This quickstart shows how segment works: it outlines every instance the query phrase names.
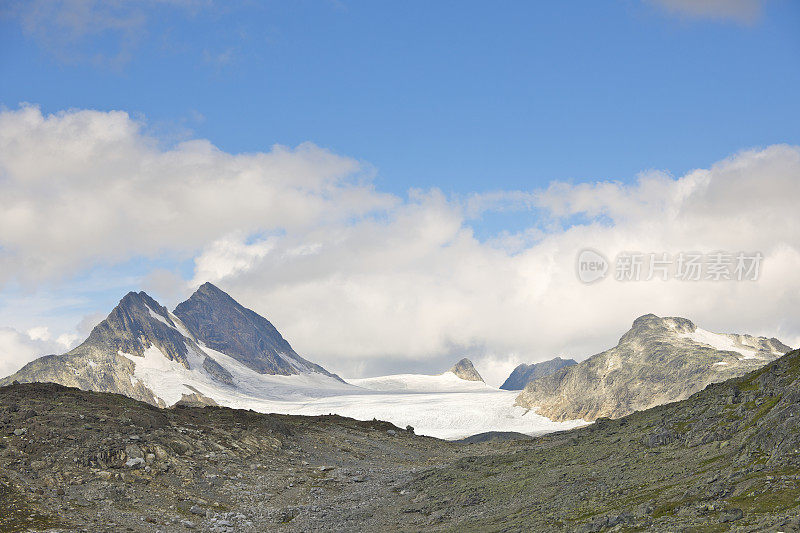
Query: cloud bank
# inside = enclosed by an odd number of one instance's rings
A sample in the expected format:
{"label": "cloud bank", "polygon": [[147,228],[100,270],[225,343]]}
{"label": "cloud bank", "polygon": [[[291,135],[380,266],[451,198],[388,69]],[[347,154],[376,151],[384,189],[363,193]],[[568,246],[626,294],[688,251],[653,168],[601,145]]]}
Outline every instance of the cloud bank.
{"label": "cloud bank", "polygon": [[[364,164],[306,143],[296,148],[277,146],[264,153],[229,154],[200,139],[164,148],[125,113],[77,110],[45,116],[34,106],[0,113],[0,283],[51,284],[91,267],[138,257],[176,257],[193,261],[194,269],[183,290],[205,281],[215,282],[243,303],[271,319],[301,354],[349,377],[393,371],[442,371],[460,356],[470,356],[490,382],[500,383],[515,365],[563,355],[580,359],[613,345],[636,317],[649,312],[689,317],[707,329],[774,335],[791,344],[800,343],[800,326],[793,313],[800,301],[800,216],[794,204],[800,196],[800,147],[780,145],[746,151],[678,178],[659,172],[644,173],[631,183],[607,182],[573,184],[554,182],[547,189],[449,197],[436,190],[410,191],[407,198],[375,191]],[[575,277],[575,256],[588,246],[612,258],[624,251],[678,254],[682,251],[759,251],[764,255],[760,279],[751,282],[603,281],[587,286]],[[483,213],[514,209],[531,218],[529,228],[487,240],[477,239],[471,227]],[[176,281],[174,273],[155,271],[147,275],[147,283],[166,287]]]}

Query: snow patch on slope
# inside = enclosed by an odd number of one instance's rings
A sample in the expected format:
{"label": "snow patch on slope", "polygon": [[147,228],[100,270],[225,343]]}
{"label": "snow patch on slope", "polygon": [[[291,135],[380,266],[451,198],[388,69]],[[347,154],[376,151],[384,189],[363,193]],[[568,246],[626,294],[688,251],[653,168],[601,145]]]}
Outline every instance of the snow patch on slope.
{"label": "snow patch on slope", "polygon": [[746,346],[737,342],[727,334],[714,333],[697,327],[694,332],[681,334],[681,336],[722,351],[733,351],[741,354],[743,359],[754,359],[759,358],[759,351],[752,347]]}
{"label": "snow patch on slope", "polygon": [[[213,399],[221,405],[237,408],[249,409],[263,400],[306,400],[326,395],[358,392],[357,388],[321,374],[307,374],[284,376],[260,374],[222,353],[204,346],[201,354],[187,346],[189,368],[169,359],[156,347],[152,345],[144,352],[144,358],[119,352],[135,364],[134,376],[169,406],[182,399],[183,395],[195,392],[192,388]],[[205,356],[209,356],[231,373],[234,383],[233,387],[216,382],[202,366]]]}
{"label": "snow patch on slope", "polygon": [[157,313],[151,308],[148,305],[144,304],[147,309],[151,317],[161,322],[169,327],[174,329],[173,325],[168,322],[164,317]]}

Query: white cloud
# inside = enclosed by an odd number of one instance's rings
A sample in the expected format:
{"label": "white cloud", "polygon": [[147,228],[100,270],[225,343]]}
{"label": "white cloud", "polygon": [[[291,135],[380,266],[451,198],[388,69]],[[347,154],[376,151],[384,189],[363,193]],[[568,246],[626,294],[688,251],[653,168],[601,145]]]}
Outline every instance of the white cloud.
{"label": "white cloud", "polygon": [[3,208],[0,212],[0,284],[12,277],[33,282],[68,275],[99,261],[118,262],[137,255],[153,256],[169,250],[193,256],[197,249],[233,233],[249,234],[263,230],[293,231],[361,216],[397,200],[374,192],[363,180],[360,163],[305,143],[293,149],[275,145],[269,152],[235,155],[222,152],[206,141],[189,141],[166,150],[141,132],[141,125],[122,112],[73,111],[44,116],[36,107],[0,112],[0,192]]}
{"label": "white cloud", "polygon": [[695,18],[705,18],[727,20],[749,24],[759,19],[767,0],[647,0],[675,14]]}
{"label": "white cloud", "polygon": [[[744,152],[711,167],[676,179],[664,174],[645,174],[635,183],[557,184],[533,194],[535,207],[564,222],[583,214],[589,221],[578,225],[558,224],[545,231],[534,229],[536,236],[523,247],[502,248],[502,242],[478,242],[464,218],[470,209],[435,192],[423,193],[387,212],[386,219],[347,226],[321,227],[300,235],[288,235],[276,241],[274,249],[244,270],[221,280],[221,284],[250,306],[270,317],[301,351],[334,368],[345,358],[426,359],[469,355],[491,375],[500,361],[505,370],[520,362],[533,362],[558,355],[583,358],[613,345],[635,317],[647,313],[686,316],[710,329],[777,335],[791,343],[800,342],[800,328],[791,310],[800,303],[800,281],[789,273],[800,266],[800,217],[791,202],[800,196],[800,152],[796,147],[774,146],[765,150]],[[656,281],[625,284],[612,279],[588,287],[576,280],[574,262],[578,252],[589,245],[612,258],[623,250],[676,253],[683,251],[760,251],[765,255],[761,280],[748,283]],[[283,252],[304,241],[323,243],[311,254],[296,258]]]}
{"label": "white cloud", "polygon": [[[794,204],[800,195],[800,148],[783,145],[748,151],[678,178],[653,171],[630,183],[553,184],[546,189],[449,198],[438,191],[412,191],[406,199],[376,192],[358,162],[307,144],[294,149],[277,146],[265,153],[227,154],[202,139],[163,149],[124,113],[77,110],[44,117],[35,107],[0,113],[0,263],[7,280],[25,280],[34,287],[96,264],[112,264],[138,256],[194,257],[193,284],[212,279],[244,304],[267,316],[303,355],[345,375],[419,369],[433,373],[468,355],[495,385],[516,364],[560,356],[580,359],[615,344],[636,316],[650,312],[689,317],[707,329],[775,335],[791,344],[800,343],[800,328],[793,314],[800,301],[800,216]],[[764,254],[762,277],[756,282],[618,282],[612,279],[586,286],[575,276],[575,255],[587,246],[614,258],[618,252],[759,251]],[[537,223],[519,232],[483,242],[474,236],[469,224],[487,210],[526,210]],[[180,281],[174,272],[154,272],[144,283],[170,300],[169,285]]]}
{"label": "white cloud", "polygon": [[[49,341],[49,335],[46,327],[33,328],[25,334],[9,327],[0,327],[0,376],[4,377],[15,372],[25,364],[40,356],[55,353],[61,353],[65,351],[63,346]],[[41,338],[42,333],[46,334],[46,338]]]}
{"label": "white cloud", "polygon": [[28,329],[26,333],[31,340],[38,341],[46,341],[50,339],[50,334],[48,326],[37,326],[32,328]]}
{"label": "white cloud", "polygon": [[79,344],[85,338],[81,335],[76,333],[65,333],[60,335],[56,338],[56,342],[63,351],[67,351],[73,348]]}
{"label": "white cloud", "polygon": [[225,278],[251,269],[254,264],[268,254],[274,247],[275,239],[264,239],[247,245],[244,241],[247,237],[241,234],[226,237],[213,242],[207,248],[200,256],[195,259],[195,274],[194,285],[199,285],[206,281],[216,282]]}

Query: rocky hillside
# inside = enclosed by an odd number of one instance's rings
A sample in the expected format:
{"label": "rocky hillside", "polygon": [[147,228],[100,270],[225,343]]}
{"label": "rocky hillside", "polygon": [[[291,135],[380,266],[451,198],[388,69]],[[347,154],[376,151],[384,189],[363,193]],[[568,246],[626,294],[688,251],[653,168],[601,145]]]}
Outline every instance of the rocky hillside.
{"label": "rocky hillside", "polygon": [[800,519],[800,351],[795,351],[746,376],[709,387],[686,400],[643,411],[618,420],[600,419],[591,426],[532,439],[477,438],[473,444],[438,441],[378,421],[360,422],[335,416],[309,417],[267,415],[218,407],[161,409],[117,395],[81,391],[50,384],[24,384],[0,388],[0,531],[50,530],[129,531],[403,531],[798,531]]}
{"label": "rocky hillside", "polygon": [[620,340],[616,347],[591,357],[576,365],[564,368],[548,376],[529,383],[517,399],[517,404],[529,408],[536,408],[538,413],[558,421],[581,418],[590,421],[600,417],[616,418],[657,405],[686,398],[709,384],[745,374],[786,353],[790,348],[776,339],[734,334],[717,334],[699,328],[689,320],[675,317],[663,318],[650,314],[637,318],[632,327]]}
{"label": "rocky hillside", "polygon": [[554,373],[562,368],[569,366],[576,365],[576,361],[572,359],[564,359],[556,357],[547,361],[531,364],[521,364],[516,367],[505,381],[499,388],[506,390],[522,390],[530,382]]}
{"label": "rocky hillside", "polygon": [[[343,386],[342,380],[324,369],[300,357],[266,319],[240,305],[223,291],[207,283],[172,313],[144,292],[127,294],[105,320],[98,324],[83,343],[66,354],[45,356],[31,362],[14,374],[0,381],[0,385],[13,382],[52,382],[88,390],[117,393],[160,406],[170,405],[184,399],[211,403],[223,396],[240,392],[258,396],[260,387],[276,390],[276,383],[265,376],[309,375],[325,378],[317,384],[324,387],[327,380]],[[313,387],[315,382],[305,383]]]}
{"label": "rocky hillside", "polygon": [[478,381],[483,382],[483,379],[475,369],[471,361],[464,357],[448,370],[461,379],[469,381]]}

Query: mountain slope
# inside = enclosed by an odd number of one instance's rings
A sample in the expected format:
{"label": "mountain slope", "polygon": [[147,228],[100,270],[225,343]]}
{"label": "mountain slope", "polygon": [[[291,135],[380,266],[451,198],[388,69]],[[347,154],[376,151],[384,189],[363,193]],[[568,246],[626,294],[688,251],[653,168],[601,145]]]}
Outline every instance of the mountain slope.
{"label": "mountain slope", "polygon": [[[0,385],[14,382],[52,382],[94,391],[120,393],[135,399],[161,406],[202,398],[228,405],[241,399],[296,397],[303,394],[325,393],[347,387],[340,378],[299,357],[266,319],[242,307],[221,290],[208,284],[181,306],[182,314],[190,320],[189,326],[145,293],[128,293],[107,317],[97,325],[83,343],[66,354],[46,356],[33,361],[14,374],[0,381]],[[242,347],[248,341],[261,350],[251,353]],[[237,341],[235,332],[240,332],[244,338]],[[203,340],[208,340],[216,349],[207,345]],[[201,334],[196,337],[190,327]],[[216,319],[217,325],[208,325]],[[201,315],[208,312],[208,319]]]}
{"label": "mountain slope", "polygon": [[300,357],[269,321],[253,311],[242,306],[226,293],[210,283],[205,283],[187,300],[176,307],[174,313],[183,323],[191,334],[209,348],[226,354],[250,368],[262,374],[283,375],[293,375],[312,372],[341,379],[323,368]]}
{"label": "mountain slope", "polygon": [[662,318],[649,314],[638,318],[616,347],[591,357],[574,366],[566,367],[548,376],[529,383],[517,398],[517,405],[529,408],[536,408],[538,413],[558,421],[581,418],[590,421],[600,417],[617,418],[638,410],[686,398],[709,384],[745,374],[786,353],[790,349],[776,339],[732,334],[716,334],[699,328],[687,319],[675,317]]}
{"label": "mountain slope", "polygon": [[421,472],[417,481],[406,490],[425,495],[426,504],[418,507],[418,513],[434,512],[437,502],[460,502],[458,507],[445,512],[441,518],[442,529],[478,531],[788,531],[800,531],[800,365],[800,350],[796,350],[744,376],[712,385],[684,400],[656,407],[615,420],[601,419],[584,428],[542,436],[532,441],[495,442],[486,456],[461,458],[447,467]]}
{"label": "mountain slope", "polygon": [[221,408],[183,408],[163,410],[116,395],[87,392],[49,384],[23,384],[0,389],[0,530],[123,530],[140,532],[201,530],[272,531],[550,531],[579,532],[622,531],[799,531],[800,527],[800,353],[796,350],[748,375],[706,388],[688,399],[639,412],[618,420],[601,419],[591,426],[530,439],[494,440],[469,444],[449,443],[424,437],[380,421],[359,422],[336,416],[287,416]]}
{"label": "mountain slope", "polygon": [[532,364],[521,364],[516,367],[505,381],[499,388],[506,390],[522,390],[530,382],[554,373],[562,368],[569,366],[576,365],[576,361],[572,359],[563,359],[558,356],[550,360]]}

